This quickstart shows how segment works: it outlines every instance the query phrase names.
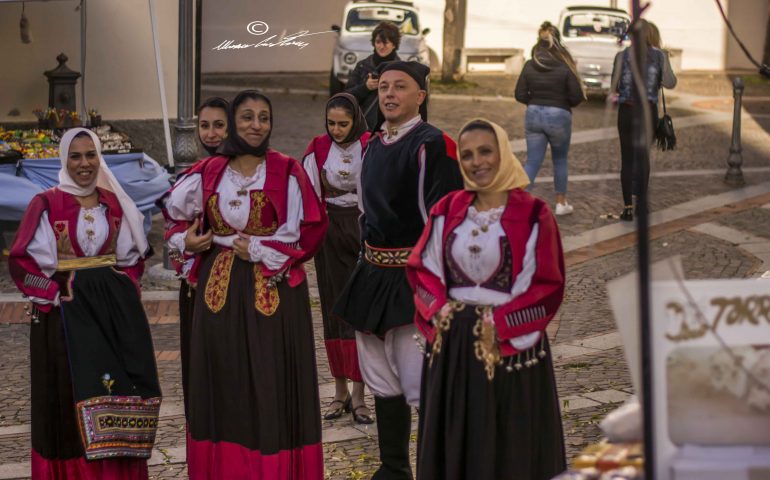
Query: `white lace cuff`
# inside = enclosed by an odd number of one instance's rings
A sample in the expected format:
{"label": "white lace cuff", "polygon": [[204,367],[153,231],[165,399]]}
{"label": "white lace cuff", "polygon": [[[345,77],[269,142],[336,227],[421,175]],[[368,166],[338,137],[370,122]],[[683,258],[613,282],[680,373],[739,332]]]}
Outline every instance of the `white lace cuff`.
{"label": "white lace cuff", "polygon": [[195,258],[191,258],[187,260],[186,260],[183,265],[181,271],[181,277],[187,279],[192,268],[195,262]]}
{"label": "white lace cuff", "polygon": [[515,349],[519,351],[523,351],[531,348],[539,341],[541,337],[541,331],[531,332],[531,333],[520,336],[510,339],[510,343]]}
{"label": "white lace cuff", "polygon": [[28,300],[36,304],[44,305],[49,304],[56,306],[60,306],[60,292],[57,292],[53,300],[48,300],[43,298],[32,296],[28,296]]}
{"label": "white lace cuff", "polygon": [[290,257],[277,251],[269,247],[264,246],[259,238],[251,236],[248,250],[251,261],[256,263],[259,262],[263,263],[268,269],[273,271],[281,269]]}
{"label": "white lace cuff", "polygon": [[251,237],[249,241],[248,252],[249,252],[250,260],[255,263],[262,261],[264,250],[260,240],[256,237]]}
{"label": "white lace cuff", "polygon": [[170,250],[172,251],[185,252],[185,241],[187,233],[186,231],[184,232],[180,232],[172,235],[169,239],[167,243]]}

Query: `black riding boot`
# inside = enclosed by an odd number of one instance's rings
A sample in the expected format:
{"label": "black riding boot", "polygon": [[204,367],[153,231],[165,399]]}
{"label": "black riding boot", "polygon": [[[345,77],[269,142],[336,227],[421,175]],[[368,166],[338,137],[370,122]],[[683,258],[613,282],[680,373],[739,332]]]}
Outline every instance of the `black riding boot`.
{"label": "black riding boot", "polygon": [[413,480],[409,457],[409,441],[411,433],[411,409],[403,395],[391,397],[375,397],[375,410],[377,422],[379,448],[380,452],[381,466],[373,476],[372,480]]}

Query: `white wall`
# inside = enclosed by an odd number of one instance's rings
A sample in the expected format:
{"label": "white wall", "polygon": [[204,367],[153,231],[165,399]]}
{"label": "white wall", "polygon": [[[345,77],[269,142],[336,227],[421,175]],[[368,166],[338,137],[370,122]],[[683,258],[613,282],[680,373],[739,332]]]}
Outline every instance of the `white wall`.
{"label": "white wall", "polygon": [[[86,99],[88,108],[97,108],[104,118],[139,119],[161,117],[160,102],[147,0],[92,0],[87,2]],[[72,70],[80,71],[80,12],[75,10],[78,1],[27,2],[25,12],[31,26],[32,44],[21,44],[19,26],[22,3],[0,3],[0,43],[3,47],[3,66],[0,70],[0,121],[19,121],[34,120],[33,108],[46,108],[48,100],[48,84],[43,72],[57,66],[56,56],[63,51],[69,58],[68,65]],[[160,44],[163,53],[164,75],[170,115],[176,116],[177,41],[178,2],[173,0],[157,0],[158,25],[161,32]],[[20,110],[21,117],[11,117],[7,114],[14,108]],[[80,82],[77,86],[78,105],[80,102]]]}
{"label": "white wall", "polygon": [[[741,40],[755,59],[761,63],[762,61],[765,42],[765,34],[767,27],[768,14],[770,3],[766,0],[729,0],[728,14],[732,25]],[[725,34],[727,38],[726,49],[727,55],[725,68],[755,68],[745,55],[725,27]]]}
{"label": "white wall", "polygon": [[[254,44],[277,33],[276,40],[285,34],[289,35],[304,30],[314,33],[329,31],[332,24],[341,24],[346,0],[324,0],[320,1],[288,0],[269,2],[265,0],[231,0],[226,3],[215,0],[204,0],[202,23],[202,63],[201,68],[203,72],[245,72],[322,71],[331,69],[332,51],[337,34],[333,32],[303,38],[309,45],[301,49],[294,46],[261,47],[236,50],[211,50],[223,41],[232,40],[244,44]],[[267,23],[270,29],[267,34],[260,36],[250,35],[245,28],[252,21],[261,21]]]}

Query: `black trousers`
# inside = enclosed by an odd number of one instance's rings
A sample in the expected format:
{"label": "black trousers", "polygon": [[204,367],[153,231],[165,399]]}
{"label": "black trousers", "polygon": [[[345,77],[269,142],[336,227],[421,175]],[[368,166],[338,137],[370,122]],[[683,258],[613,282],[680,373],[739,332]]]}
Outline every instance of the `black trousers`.
{"label": "black trousers", "polygon": [[[621,151],[621,183],[624,205],[632,205],[632,195],[638,195],[642,190],[646,192],[648,187],[650,169],[649,160],[649,155],[642,155],[634,150],[634,136],[645,134],[640,131],[642,125],[636,117],[635,111],[640,106],[622,102],[619,107],[618,114],[618,128]],[[657,106],[654,102],[649,102],[651,110],[651,133],[654,134],[658,119]]]}

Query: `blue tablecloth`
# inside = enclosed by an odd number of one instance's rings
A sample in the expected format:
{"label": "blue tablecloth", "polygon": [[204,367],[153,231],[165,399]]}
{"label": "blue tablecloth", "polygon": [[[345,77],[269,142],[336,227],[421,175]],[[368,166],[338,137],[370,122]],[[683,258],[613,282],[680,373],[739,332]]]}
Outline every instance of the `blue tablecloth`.
{"label": "blue tablecloth", "polygon": [[[22,159],[16,164],[0,165],[0,220],[11,221],[19,221],[34,195],[46,189],[58,184],[58,174],[61,164],[58,158],[50,159]],[[125,154],[104,155],[105,161],[125,191],[134,201],[145,216],[145,230],[149,231],[152,215],[158,212],[155,202],[170,186],[169,180],[170,176],[155,160],[143,153],[129,153]]]}

